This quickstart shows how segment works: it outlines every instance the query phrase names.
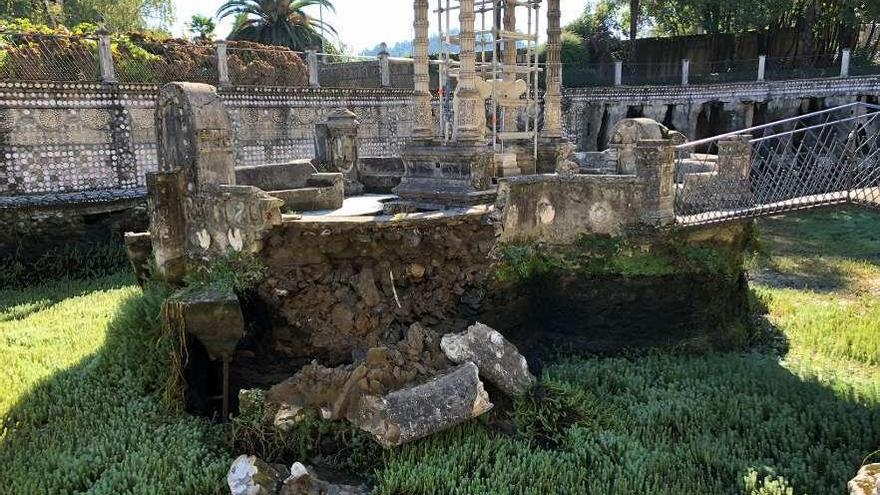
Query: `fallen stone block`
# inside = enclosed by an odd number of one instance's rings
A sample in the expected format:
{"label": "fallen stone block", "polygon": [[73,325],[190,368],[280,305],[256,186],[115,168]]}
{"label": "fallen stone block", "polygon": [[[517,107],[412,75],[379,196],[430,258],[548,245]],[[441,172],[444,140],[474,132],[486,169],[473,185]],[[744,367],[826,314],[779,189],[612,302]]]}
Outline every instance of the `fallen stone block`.
{"label": "fallen stone block", "polygon": [[126,232],[124,235],[124,242],[126,253],[139,285],[143,287],[148,283],[151,277],[151,265],[153,258],[152,240],[149,232],[138,233]]}
{"label": "fallen stone block", "polygon": [[457,334],[448,334],[443,336],[441,340],[441,347],[448,358],[455,363],[473,362],[479,369],[480,376],[496,386],[506,394],[515,396],[524,393],[534,381],[534,377],[529,373],[526,360],[518,351],[516,347],[504,338],[500,333],[484,324],[478,322],[469,327],[467,331]]}
{"label": "fallen stone block", "polygon": [[232,495],[274,495],[278,493],[288,475],[285,469],[273,466],[252,455],[241,455],[233,461],[227,475],[227,482]]}
{"label": "fallen stone block", "polygon": [[363,485],[336,484],[320,479],[317,472],[311,467],[304,465],[299,462],[295,462],[290,469],[290,476],[285,480],[280,495],[366,495],[368,491],[367,487]]}
{"label": "fallen stone block", "polygon": [[868,464],[862,467],[854,478],[847,483],[848,491],[849,495],[876,495],[880,494],[880,463]]}
{"label": "fallen stone block", "polygon": [[367,395],[360,398],[358,403],[349,410],[348,419],[356,426],[374,435],[377,441],[385,447],[397,446],[422,438],[478,416],[490,410],[492,406],[479,378],[477,366],[472,363],[466,363],[425,383],[396,391],[384,396]]}

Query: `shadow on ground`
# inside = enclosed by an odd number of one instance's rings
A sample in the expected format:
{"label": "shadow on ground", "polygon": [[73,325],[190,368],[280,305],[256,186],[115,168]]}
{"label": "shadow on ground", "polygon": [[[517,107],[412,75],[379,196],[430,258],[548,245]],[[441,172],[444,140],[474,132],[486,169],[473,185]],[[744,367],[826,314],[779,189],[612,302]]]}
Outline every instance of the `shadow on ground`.
{"label": "shadow on ground", "polygon": [[[224,476],[229,464],[221,428],[200,419],[169,413],[160,399],[161,387],[170,370],[168,347],[159,336],[157,322],[157,301],[149,295],[138,293],[121,301],[109,325],[104,344],[95,354],[85,357],[76,365],[39,382],[14,405],[0,424],[3,434],[0,441],[0,483],[5,493],[25,494],[36,493],[222,493]],[[71,284],[69,294],[58,293],[50,299],[56,301],[83,294],[82,286]],[[99,291],[117,287],[115,280],[101,279],[103,284],[92,288]]]}

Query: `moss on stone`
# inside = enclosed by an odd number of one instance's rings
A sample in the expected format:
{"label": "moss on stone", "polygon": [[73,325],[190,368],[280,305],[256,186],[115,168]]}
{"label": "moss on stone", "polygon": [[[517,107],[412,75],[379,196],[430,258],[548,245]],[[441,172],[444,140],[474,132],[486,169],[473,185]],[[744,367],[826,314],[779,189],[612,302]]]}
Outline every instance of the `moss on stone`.
{"label": "moss on stone", "polygon": [[505,244],[498,249],[499,259],[495,272],[496,279],[503,283],[532,282],[545,278],[558,271],[585,276],[614,275],[626,277],[656,277],[684,273],[719,275],[731,279],[737,278],[742,271],[743,251],[742,242],[726,243],[694,241],[673,231],[649,236],[637,235],[621,237],[613,237],[597,235],[581,235],[574,244],[565,246],[551,246],[540,244]]}

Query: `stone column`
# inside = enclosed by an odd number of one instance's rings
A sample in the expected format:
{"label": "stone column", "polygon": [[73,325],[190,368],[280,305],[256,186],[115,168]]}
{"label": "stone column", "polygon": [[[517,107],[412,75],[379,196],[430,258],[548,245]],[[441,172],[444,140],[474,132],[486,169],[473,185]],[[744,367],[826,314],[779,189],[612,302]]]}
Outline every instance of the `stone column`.
{"label": "stone column", "polygon": [[357,166],[358,158],[358,132],[359,124],[354,113],[344,108],[333,111],[328,117],[326,127],[326,163],[332,171],[343,173],[345,196],[360,195],[365,187],[360,183]]}
{"label": "stone column", "polygon": [[104,83],[115,83],[117,82],[112,54],[110,37],[108,32],[102,29],[98,31],[98,59],[101,75],[101,81]]}
{"label": "stone column", "polygon": [[380,46],[380,51],[378,55],[379,63],[379,69],[380,77],[379,84],[381,88],[391,88],[390,60],[389,59],[390,55],[387,49],[387,44],[383,42]]}
{"label": "stone column", "polygon": [[552,139],[562,139],[561,111],[562,89],[562,80],[560,54],[561,32],[560,19],[561,15],[560,6],[560,0],[548,0],[548,11],[547,15],[548,23],[547,33],[548,37],[546,48],[546,89],[544,97],[544,125],[541,137]]}
{"label": "stone column", "polygon": [[656,226],[668,225],[674,221],[674,148],[671,140],[665,139],[641,139],[636,144],[635,152],[636,172],[637,177],[645,183],[644,203],[641,221],[646,224]]}
{"label": "stone column", "polygon": [[414,114],[412,136],[414,140],[421,141],[433,140],[434,136],[431,102],[431,96],[429,90],[428,52],[428,12],[429,4],[428,0],[414,0],[414,30],[415,34],[413,50],[414,54]]}
{"label": "stone column", "polygon": [[[503,74],[503,80],[507,88],[511,87],[517,76],[515,69],[517,58],[517,48],[515,40],[509,40],[504,42],[502,63],[504,67]],[[516,32],[516,0],[505,0],[503,13],[504,27],[505,31]],[[517,131],[517,115],[516,108],[508,106],[504,108],[503,129],[506,132],[513,132]]]}
{"label": "stone column", "polygon": [[717,179],[720,186],[716,186],[716,194],[719,207],[732,208],[750,206],[753,202],[751,190],[750,179],[752,152],[751,135],[738,135],[724,138],[718,141]]}
{"label": "stone column", "polygon": [[227,43],[225,40],[216,40],[215,45],[217,58],[218,76],[218,82],[220,87],[228,86],[231,84],[228,70]]}
{"label": "stone column", "polygon": [[461,0],[459,16],[460,26],[460,68],[454,117],[453,140],[463,142],[479,142],[483,136],[485,117],[485,105],[476,86],[476,69],[474,20],[475,22],[474,0]]}
{"label": "stone column", "polygon": [[307,50],[306,54],[308,70],[309,86],[315,88],[320,87],[319,78],[319,66],[318,62],[317,53],[315,50]]}

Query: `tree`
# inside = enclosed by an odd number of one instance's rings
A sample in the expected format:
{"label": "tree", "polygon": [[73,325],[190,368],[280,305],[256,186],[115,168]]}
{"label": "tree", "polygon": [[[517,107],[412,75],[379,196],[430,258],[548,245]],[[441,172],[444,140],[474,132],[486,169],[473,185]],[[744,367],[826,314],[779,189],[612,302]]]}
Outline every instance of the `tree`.
{"label": "tree", "polygon": [[213,39],[216,26],[212,18],[198,14],[192,16],[190,21],[185,24],[187,28],[193,37],[193,41],[209,41]]}
{"label": "tree", "polygon": [[252,41],[272,45],[285,46],[296,51],[303,51],[320,45],[325,35],[336,34],[335,29],[327,23],[313,17],[304,12],[305,7],[320,6],[335,11],[331,0],[229,0],[218,9],[217,17],[221,19],[231,16],[247,15],[246,19],[230,33],[229,40]]}
{"label": "tree", "polygon": [[64,25],[73,26],[84,22],[93,23],[101,21],[109,31],[136,31],[152,27],[167,28],[173,20],[173,8],[174,0],[64,0],[62,9],[63,13],[62,17]]}

